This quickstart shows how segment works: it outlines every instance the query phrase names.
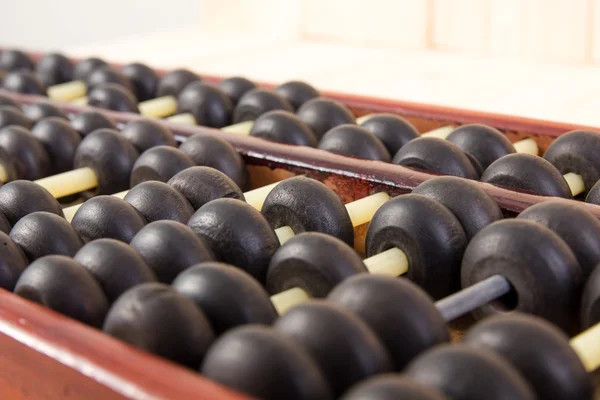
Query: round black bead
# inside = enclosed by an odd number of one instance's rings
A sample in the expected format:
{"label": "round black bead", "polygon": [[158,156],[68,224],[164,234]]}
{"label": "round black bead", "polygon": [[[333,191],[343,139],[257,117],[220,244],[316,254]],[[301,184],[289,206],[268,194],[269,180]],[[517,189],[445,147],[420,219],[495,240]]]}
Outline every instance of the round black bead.
{"label": "round black bead", "polygon": [[121,134],[136,147],[139,152],[142,153],[152,147],[163,145],[170,146],[176,146],[177,144],[173,135],[170,130],[160,123],[152,120],[143,118],[143,119],[134,120],[126,124],[121,131]]}
{"label": "round black bead", "polygon": [[519,215],[518,218],[531,220],[545,226],[557,234],[570,248],[576,256],[583,273],[583,280],[586,281],[589,276],[600,261],[600,245],[595,238],[600,237],[600,222],[596,217],[581,206],[565,200],[550,200],[550,201],[539,203],[528,208]]}
{"label": "round black bead", "polygon": [[73,64],[68,58],[61,54],[57,53],[50,53],[43,56],[38,62],[35,68],[37,74],[44,85],[49,86],[71,81],[73,80]]}
{"label": "round black bead", "polygon": [[387,162],[391,162],[391,157],[386,148],[380,140],[364,128],[350,124],[344,124],[336,127],[324,134],[319,142],[318,147],[320,149],[335,153],[363,159],[377,160]]}
{"label": "round black bead", "polygon": [[381,374],[381,375],[368,379],[354,386],[339,399],[342,400],[396,400],[400,399],[405,400],[448,400],[450,399],[429,385],[422,384],[406,376],[391,374]]}
{"label": "round black bead", "polygon": [[157,283],[145,283],[133,287],[120,296],[110,309],[103,326],[103,331],[114,337],[146,351],[192,368],[198,368],[204,356],[214,339],[214,334],[209,323],[204,315],[191,300],[176,291],[168,285]]}
{"label": "round black bead", "polygon": [[271,91],[257,88],[246,92],[240,99],[233,112],[233,123],[237,123],[256,120],[260,116],[269,111],[277,110],[290,111],[290,112],[294,111],[292,105],[285,99],[279,95]]}
{"label": "round black bead", "polygon": [[444,206],[436,201],[422,195],[408,194],[391,199],[376,212],[369,226],[366,238],[366,253],[369,257],[395,247],[403,251],[409,261],[408,277],[436,299],[440,299],[457,291],[460,287],[460,264],[467,242],[467,237],[457,218]]}
{"label": "round black bead", "polygon": [[61,205],[45,188],[33,182],[25,180],[17,180],[4,184],[0,189],[0,211],[5,215],[9,222],[13,226],[23,217],[33,212],[42,211],[49,212],[64,217]]}
{"label": "round black bead", "polygon": [[108,301],[100,286],[88,271],[70,257],[59,255],[50,255],[37,260],[27,267],[17,282],[14,292],[18,295],[27,299],[33,301],[86,324],[96,327],[101,326],[108,309]]}
{"label": "round black bead", "polygon": [[515,153],[515,149],[506,136],[496,129],[482,124],[469,124],[458,127],[446,139],[453,143],[463,151],[477,160],[483,171],[485,171],[489,165],[498,159],[508,154]]}
{"label": "round black bead", "polygon": [[295,110],[297,110],[305,103],[312,99],[320,96],[319,91],[307,83],[300,81],[289,81],[277,86],[274,90],[275,92],[284,98],[292,105]]}
{"label": "round black bead", "polygon": [[277,237],[267,221],[256,209],[244,202],[234,199],[216,199],[199,208],[187,223],[209,246],[219,260],[236,266],[245,270],[262,283],[264,282],[269,262],[274,252],[280,245]]}
{"label": "round black bead", "polygon": [[18,109],[11,106],[0,106],[0,129],[8,126],[13,125],[21,126],[27,128],[31,128],[33,124],[32,125],[32,121],[27,118],[25,114]]}
{"label": "round black bead", "polygon": [[600,322],[600,267],[596,267],[585,284],[581,301],[581,323],[583,328],[586,329]]}
{"label": "round black bead", "polygon": [[120,70],[122,74],[131,84],[134,94],[139,101],[144,101],[155,97],[157,87],[159,78],[153,69],[144,64],[138,63],[133,63],[125,66]]}
{"label": "round black bead", "polygon": [[471,348],[462,344],[454,344],[452,345],[441,345],[425,352],[410,364],[405,371],[408,377],[437,389],[453,399],[460,400],[483,399],[489,400],[512,399],[532,400],[536,398],[531,388],[525,380],[506,360],[490,351],[483,349]]}
{"label": "round black bead", "polygon": [[147,181],[132,187],[124,198],[124,200],[136,208],[144,217],[148,222],[152,222],[160,220],[172,220],[186,224],[194,212],[194,209],[185,197],[175,189],[165,183],[157,181]]}
{"label": "round black bead", "polygon": [[305,103],[298,109],[297,113],[298,117],[308,125],[319,139],[328,131],[339,125],[348,124],[355,124],[355,118],[351,111],[338,101],[317,97]]}
{"label": "round black bead", "polygon": [[204,262],[214,260],[214,256],[208,247],[188,226],[172,221],[164,220],[151,223],[141,229],[129,245],[138,252],[155,273],[159,281],[165,283],[171,283],[181,272],[194,265]]}
{"label": "round black bead", "polygon": [[517,154],[510,154],[499,159],[492,163],[484,172],[481,178],[481,181],[500,186],[531,192],[538,195],[572,198],[572,194],[568,185],[559,170],[554,167],[551,163],[540,157],[518,152]]}
{"label": "round black bead", "polygon": [[76,168],[88,167],[94,170],[98,183],[98,187],[94,190],[95,194],[112,194],[123,191],[129,188],[130,176],[131,171],[135,162],[138,157],[138,152],[118,131],[110,129],[98,129],[84,138],[78,148],[75,155],[74,166]]}
{"label": "round black bead", "polygon": [[66,120],[68,119],[66,115],[60,110],[56,107],[50,104],[46,103],[35,103],[23,107],[23,111],[27,118],[34,123],[36,123],[45,118],[51,117],[55,117]]}
{"label": "round black bead", "polygon": [[274,329],[291,338],[302,346],[316,361],[336,396],[340,395],[352,385],[372,375],[389,371],[391,367],[391,363],[384,347],[367,325],[353,314],[334,304],[321,300],[314,300],[308,303],[297,305],[280,317],[273,325]]}
{"label": "round black bead", "polygon": [[202,82],[194,82],[187,85],[179,94],[177,103],[177,113],[191,113],[199,125],[219,128],[230,125],[233,106],[227,95],[215,87]]}
{"label": "round black bead", "polygon": [[493,351],[512,364],[518,371],[531,385],[539,399],[551,399],[562,400],[579,399],[584,400],[593,398],[594,388],[593,382],[590,376],[586,371],[578,356],[570,345],[568,337],[553,325],[539,318],[523,315],[514,314],[491,317],[479,323],[469,330],[463,341],[468,345]]}
{"label": "round black bead", "polygon": [[588,193],[585,199],[585,202],[593,204],[600,205],[600,181],[598,181],[588,192]]}
{"label": "round black bead", "polygon": [[405,279],[400,279],[368,274],[361,274],[347,279],[339,284],[332,290],[327,299],[349,310],[362,319],[375,333],[381,342],[385,345],[396,370],[400,371],[413,359],[425,350],[442,343],[449,342],[450,336],[446,322],[436,307],[433,301],[422,289]]}
{"label": "round black bead", "polygon": [[22,250],[30,262],[45,256],[54,254],[72,257],[84,244],[78,234],[69,223],[64,218],[52,213],[44,212],[34,212],[23,217],[16,223],[10,232],[10,237]]}
{"label": "round black bead", "polygon": [[222,81],[218,84],[218,88],[224,93],[228,96],[233,106],[237,105],[241,97],[247,92],[253,89],[257,88],[257,85],[253,82],[243,77],[232,77]]}
{"label": "round black bead", "polygon": [[223,139],[210,134],[196,134],[181,144],[179,148],[191,158],[196,165],[210,167],[214,168],[224,173],[228,176],[243,190],[247,190],[249,185],[249,177],[245,162],[239,153],[236,152],[232,145]]}
{"label": "round black bead", "polygon": [[344,204],[333,190],[329,189],[326,185],[314,179],[299,176],[284,180],[274,187],[267,196],[262,207],[262,213],[274,229],[289,225],[296,234],[308,231],[322,232],[339,238],[352,247],[354,243],[354,230],[352,222]]}
{"label": "round black bead", "polygon": [[544,154],[544,158],[557,168],[562,174],[573,172],[582,176],[586,190],[589,190],[600,178],[600,161],[597,156],[600,151],[600,132],[579,130],[566,133],[560,136],[553,141]]}
{"label": "round black bead", "polygon": [[433,137],[420,137],[405,144],[394,156],[392,162],[399,165],[433,172],[444,175],[449,175],[476,180],[479,178],[479,171],[474,166],[469,157],[459,148],[455,145],[445,140]]}
{"label": "round black bead", "polygon": [[205,314],[218,335],[240,325],[251,324],[259,324],[270,325],[277,319],[278,315],[267,293],[260,283],[242,270],[225,264],[214,262],[206,262],[194,266],[184,271],[173,281],[172,286],[178,291],[194,301]]}
{"label": "round black bead", "polygon": [[0,213],[0,232],[3,232],[7,234],[9,233],[12,227],[5,215],[1,212]]}
{"label": "round black bead", "polygon": [[418,137],[419,133],[413,125],[405,119],[399,116],[392,114],[377,114],[361,124],[361,127],[370,132],[380,140],[387,149],[390,155],[395,155],[401,147],[410,141]]}
{"label": "round black bead", "polygon": [[98,129],[104,128],[111,129],[116,129],[116,123],[111,119],[103,114],[96,111],[84,111],[80,113],[75,115],[71,120],[71,124],[73,128],[83,136],[86,136]]}
{"label": "round black bead", "polygon": [[16,102],[9,97],[5,95],[1,95],[0,93],[0,107],[6,106],[10,106],[14,107],[17,111],[21,109],[21,105]]}
{"label": "round black bead", "polygon": [[124,87],[111,83],[104,83],[96,86],[88,93],[88,105],[114,111],[135,113],[139,113],[139,110],[137,106],[137,101],[132,93]]}
{"label": "round black bead", "polygon": [[7,151],[0,147],[0,165],[4,168],[4,172],[6,176],[6,182],[10,182],[19,178],[16,167],[14,159],[11,155],[9,155]]}
{"label": "round black bead", "polygon": [[494,199],[478,185],[472,181],[450,176],[443,176],[434,178],[423,182],[414,189],[413,193],[420,194],[435,200],[448,208],[457,218],[461,224],[469,240],[483,228],[491,223],[503,218],[502,211]]}
{"label": "round black bead", "polygon": [[57,117],[49,117],[42,120],[35,125],[32,130],[32,135],[38,139],[42,144],[50,159],[50,174],[55,174],[67,171],[72,169],[76,151],[81,142],[81,138],[78,132],[74,130],[70,124],[65,120]]}
{"label": "round black bead", "polygon": [[87,270],[88,270],[100,285],[107,297],[110,303],[114,302],[122,293],[135,286],[144,283],[151,282],[155,282],[157,279],[154,273],[137,252],[128,245],[117,240],[111,239],[97,239],[86,244],[73,256],[74,260],[78,262]]}
{"label": "round black bead", "polygon": [[258,117],[251,129],[250,136],[260,137],[267,140],[280,143],[303,146],[316,147],[317,143],[317,139],[309,127],[294,114],[286,111],[277,110],[270,111]]}
{"label": "round black bead", "polygon": [[0,288],[11,291],[13,291],[17,281],[22,273],[28,265],[27,259],[18,245],[16,245],[8,235],[3,230],[0,234]]}
{"label": "round black bead", "polygon": [[[201,367],[201,374],[211,380],[251,396],[265,400],[328,400],[332,398],[329,387],[314,360],[298,345],[284,335],[272,329],[259,325],[249,325],[234,329],[220,336],[209,350]],[[269,376],[268,380],[262,379]],[[232,352],[233,347],[236,351]]]}
{"label": "round black bead", "polygon": [[166,182],[176,174],[195,165],[193,161],[183,152],[177,148],[163,145],[151,148],[140,155],[133,166],[130,178],[130,186],[132,187],[140,183],[147,181],[154,180]]}
{"label": "round black bead", "polygon": [[29,71],[15,71],[7,74],[2,81],[2,88],[7,90],[13,92],[31,95],[46,95],[46,89],[44,85],[35,74]]}
{"label": "round black bead", "polygon": [[368,272],[361,258],[350,246],[331,236],[315,232],[300,234],[288,240],[274,254],[269,265],[266,282],[266,290],[271,294],[276,294],[295,287],[301,288],[312,297],[325,297],[337,285],[352,276]]}
{"label": "round black bead", "polygon": [[504,312],[513,308],[517,311],[539,315],[566,329],[573,324],[572,310],[577,308],[578,296],[582,281],[582,272],[575,256],[566,243],[556,234],[542,225],[523,219],[508,219],[490,224],[471,240],[464,254],[461,271],[462,287],[468,287],[496,274],[506,278],[512,286],[513,293],[510,302],[498,301],[478,308],[474,313],[477,318]]}
{"label": "round black bead", "polygon": [[0,145],[14,161],[14,165],[18,177],[29,180],[35,180],[47,176],[50,172],[50,159],[48,154],[41,143],[28,129],[18,126],[8,126],[0,130]]}
{"label": "round black bead", "polygon": [[146,222],[143,216],[132,206],[123,200],[112,196],[101,195],[92,198],[83,203],[72,218],[72,225],[86,243],[99,238],[111,238],[120,240],[126,243],[130,242],[139,230],[143,228]]}
{"label": "round black bead", "polygon": [[176,69],[166,74],[159,80],[157,90],[156,97],[171,96],[178,97],[185,87],[189,84],[196,81],[200,81],[201,77],[190,71],[183,69]]}
{"label": "round black bead", "polygon": [[33,70],[35,65],[31,58],[22,51],[14,50],[3,50],[0,54],[0,70],[10,71],[25,70]]}
{"label": "round black bead", "polygon": [[95,88],[101,85],[108,84],[113,84],[125,88],[129,91],[133,91],[133,87],[128,79],[124,75],[108,66],[101,66],[96,68],[88,74],[86,80],[85,78],[88,93],[92,92]]}
{"label": "round black bead", "polygon": [[195,211],[210,201],[221,198],[233,198],[245,201],[244,195],[238,186],[225,174],[213,168],[197,166],[185,169],[172,177],[167,183],[184,196],[190,203]]}
{"label": "round black bead", "polygon": [[98,58],[92,57],[93,58],[88,58],[78,62],[75,66],[73,72],[73,80],[85,81],[90,73],[96,69],[102,67],[107,66],[107,63],[105,61]]}

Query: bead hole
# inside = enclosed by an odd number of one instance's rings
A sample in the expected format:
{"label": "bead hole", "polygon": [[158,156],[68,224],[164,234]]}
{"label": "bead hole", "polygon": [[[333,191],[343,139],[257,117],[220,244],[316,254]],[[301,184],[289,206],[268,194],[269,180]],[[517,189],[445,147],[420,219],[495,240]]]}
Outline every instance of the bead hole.
{"label": "bead hole", "polygon": [[507,293],[491,303],[491,306],[498,312],[505,313],[513,311],[517,308],[519,301],[519,297],[518,293],[515,289],[511,282],[509,282],[510,288]]}

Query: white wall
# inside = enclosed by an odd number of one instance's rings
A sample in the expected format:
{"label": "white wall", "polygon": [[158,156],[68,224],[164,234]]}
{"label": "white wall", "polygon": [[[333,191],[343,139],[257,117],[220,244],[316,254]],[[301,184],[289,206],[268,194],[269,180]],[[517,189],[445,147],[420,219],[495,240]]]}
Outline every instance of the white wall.
{"label": "white wall", "polygon": [[108,41],[127,36],[142,35],[165,31],[183,30],[197,26],[201,13],[201,0],[23,0],[3,0],[2,5],[2,23],[0,23],[0,46],[23,47],[36,50],[53,50],[100,41]]}

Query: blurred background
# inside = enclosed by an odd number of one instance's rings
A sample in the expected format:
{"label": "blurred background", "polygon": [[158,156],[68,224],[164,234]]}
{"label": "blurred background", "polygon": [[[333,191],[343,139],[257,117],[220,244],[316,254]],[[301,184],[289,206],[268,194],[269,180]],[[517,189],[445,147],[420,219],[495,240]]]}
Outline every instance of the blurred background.
{"label": "blurred background", "polygon": [[242,75],[263,81],[278,82],[289,79],[305,79],[321,89],[525,116],[544,119],[600,126],[600,102],[597,95],[600,89],[600,0],[176,0],[106,0],[99,2],[72,0],[52,1],[23,0],[3,5],[4,20],[0,27],[1,46],[48,51],[62,51],[78,56],[98,55],[114,61],[140,61],[166,67],[184,66],[202,73],[222,75]]}

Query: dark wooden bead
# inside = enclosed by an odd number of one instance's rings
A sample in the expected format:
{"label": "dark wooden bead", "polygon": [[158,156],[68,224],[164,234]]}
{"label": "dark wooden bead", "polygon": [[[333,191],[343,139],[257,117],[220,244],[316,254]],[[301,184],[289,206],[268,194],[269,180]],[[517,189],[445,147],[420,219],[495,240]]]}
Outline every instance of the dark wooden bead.
{"label": "dark wooden bead", "polygon": [[432,299],[422,289],[405,279],[366,274],[361,274],[344,280],[334,288],[326,299],[352,312],[364,321],[386,347],[394,366],[397,371],[402,371],[406,365],[422,352],[439,344],[449,342],[450,338],[449,332],[446,322],[436,307]]}
{"label": "dark wooden bead", "polygon": [[33,124],[22,111],[17,108],[10,106],[0,106],[0,129],[11,125],[15,125],[27,128],[31,128]]}
{"label": "dark wooden bead", "polygon": [[189,268],[179,274],[172,284],[176,290],[193,300],[196,304],[207,316],[217,335],[221,334],[240,325],[251,324],[271,325],[278,317],[277,313],[267,293],[260,283],[242,270],[226,264],[214,262],[205,262]]}
{"label": "dark wooden bead", "polygon": [[94,170],[97,178],[98,184],[97,188],[91,192],[97,194],[114,194],[125,190],[129,188],[130,180],[130,175],[134,164],[138,157],[138,151],[118,131],[111,129],[98,129],[84,138],[76,151],[74,162],[74,168],[88,167]]}
{"label": "dark wooden bead", "polygon": [[14,226],[10,232],[10,237],[23,251],[30,263],[42,257],[55,254],[72,257],[83,245],[83,241],[78,234],[69,223],[64,218],[52,213],[44,212],[40,211],[29,214],[20,219]]}
{"label": "dark wooden bead", "polygon": [[28,262],[20,247],[14,243],[12,239],[8,236],[7,232],[3,231],[0,234],[0,288],[10,291],[13,291],[18,279],[27,266]]}
{"label": "dark wooden bead", "polygon": [[48,191],[41,186],[33,182],[24,180],[17,180],[4,184],[0,189],[0,211],[5,215],[9,222],[13,226],[23,217],[33,212],[42,211],[49,212],[64,217],[61,205]]}
{"label": "dark wooden bead", "polygon": [[32,135],[40,141],[49,157],[50,161],[50,167],[49,174],[57,174],[72,169],[76,151],[81,142],[81,137],[77,131],[65,120],[58,117],[48,117],[38,122],[31,131]]}
{"label": "dark wooden bead", "polygon": [[83,246],[74,256],[74,260],[80,263],[85,269],[89,271],[99,284],[106,295],[110,303],[114,302],[119,296],[129,289],[137,285],[144,283],[157,281],[155,274],[138,253],[128,245],[118,240],[104,238],[92,241]]}
{"label": "dark wooden bead", "polygon": [[260,137],[267,140],[280,143],[303,146],[316,147],[317,143],[316,137],[309,127],[294,114],[286,111],[277,110],[270,111],[258,117],[251,129],[250,136]]}
{"label": "dark wooden bead", "polygon": [[133,86],[125,76],[107,65],[105,66],[101,66],[96,68],[88,74],[85,80],[88,93],[92,92],[97,86],[108,84],[113,84],[125,88],[132,93],[133,89]]}
{"label": "dark wooden bead", "polygon": [[214,260],[214,256],[209,248],[189,227],[174,221],[163,220],[154,222],[147,225],[136,234],[130,244],[133,249],[138,252],[155,273],[159,281],[170,284],[181,272],[197,264]]}
{"label": "dark wooden bead", "polygon": [[504,156],[515,152],[513,145],[503,133],[492,127],[480,124],[467,124],[459,127],[452,132],[446,139],[453,143],[463,151],[477,160],[483,171],[485,171],[489,165],[498,159]]}
{"label": "dark wooden bead", "polygon": [[468,331],[464,341],[467,345],[493,351],[512,364],[527,381],[531,385],[539,399],[545,399],[568,400],[573,399],[592,400],[594,391],[594,385],[590,375],[586,371],[577,354],[569,344],[569,338],[553,325],[537,317],[521,315],[516,313],[488,318],[476,325]]}
{"label": "dark wooden bead", "polygon": [[34,103],[36,104],[24,105],[23,108],[23,112],[28,119],[34,124],[45,118],[51,117],[55,117],[66,120],[69,118],[61,110],[54,106],[50,104],[46,103]]}
{"label": "dark wooden bead", "polygon": [[171,146],[162,145],[150,148],[140,155],[133,166],[130,177],[130,186],[132,187],[143,182],[153,180],[166,182],[178,173],[195,165],[192,159],[179,149]]}
{"label": "dark wooden bead", "polygon": [[143,118],[141,119],[133,120],[125,125],[121,131],[121,134],[136,147],[140,154],[153,147],[162,145],[171,146],[176,146],[177,144],[173,134],[162,124],[150,119]]}
{"label": "dark wooden bead", "polygon": [[232,77],[222,81],[218,84],[218,88],[224,93],[228,96],[233,106],[237,105],[241,97],[247,92],[253,89],[257,88],[257,85],[253,82],[243,77]]}
{"label": "dark wooden bead", "polygon": [[324,134],[318,144],[318,148],[324,150],[334,153],[359,158],[387,162],[391,162],[391,156],[381,141],[367,130],[361,127],[350,124],[346,124],[335,127]]}
{"label": "dark wooden bead", "polygon": [[6,176],[6,182],[10,182],[19,178],[17,171],[15,159],[5,150],[0,146],[0,164],[4,168],[4,172]]}
{"label": "dark wooden bead", "polygon": [[125,195],[124,200],[136,208],[144,217],[148,222],[152,222],[160,220],[172,220],[186,224],[194,212],[194,209],[186,198],[174,188],[162,182],[156,181],[146,181],[135,186]]}
{"label": "dark wooden bead", "polygon": [[189,83],[180,93],[177,100],[177,113],[191,113],[199,125],[219,128],[227,126],[231,124],[231,117],[233,106],[227,95],[215,87],[200,81]]}
{"label": "dark wooden bead", "polygon": [[391,114],[378,114],[371,117],[361,124],[361,127],[372,133],[375,136],[385,145],[390,155],[395,155],[401,147],[410,141],[418,137],[419,133],[413,125],[405,119],[397,115]]}
{"label": "dark wooden bead", "polygon": [[10,126],[0,129],[0,145],[13,160],[17,177],[29,180],[35,180],[47,176],[50,172],[50,159],[48,154],[41,143],[28,129],[18,126]]}
{"label": "dark wooden bead", "polygon": [[293,106],[294,110],[298,110],[302,105],[312,99],[321,96],[318,90],[305,82],[299,81],[289,81],[277,86],[274,90],[275,92],[284,98]]}
{"label": "dark wooden bead", "polygon": [[201,77],[190,71],[183,69],[176,69],[166,74],[159,80],[157,90],[156,97],[171,96],[178,97],[185,87],[189,84],[196,81],[201,81]]}
{"label": "dark wooden bead", "polygon": [[131,288],[118,298],[109,311],[103,326],[103,331],[114,337],[141,349],[192,368],[198,368],[204,356],[214,339],[214,334],[208,320],[192,301],[169,286],[164,284],[156,283],[144,283]]}
{"label": "dark wooden bead", "polygon": [[350,246],[354,246],[354,228],[346,207],[334,191],[330,189],[324,184],[314,179],[298,176],[281,181],[267,196],[262,207],[262,213],[274,229],[284,226],[289,226],[296,234],[313,231],[325,233],[336,237],[342,240]]}
{"label": "dark wooden bead", "polygon": [[512,310],[538,315],[547,319],[567,330],[573,326],[574,318],[572,310],[577,308],[582,281],[582,271],[574,254],[565,242],[555,233],[540,224],[524,219],[506,219],[489,225],[485,228],[470,241],[464,254],[461,270],[462,287],[468,287],[494,275],[500,275],[506,278],[512,286],[512,294],[491,304],[479,308],[473,314],[479,318]]}
{"label": "dark wooden bead", "polygon": [[449,209],[457,218],[461,224],[469,240],[477,233],[486,226],[494,222],[503,218],[502,211],[494,199],[478,185],[472,181],[450,176],[444,176],[430,179],[420,184],[414,189],[413,193],[423,195],[432,199],[440,203]]}
{"label": "dark wooden bead", "polygon": [[295,287],[301,288],[312,297],[325,297],[337,285],[352,276],[368,272],[359,255],[349,246],[332,236],[315,232],[309,232],[300,234],[286,241],[275,253],[271,259],[267,274],[266,285],[267,291],[271,294],[276,294]]}
{"label": "dark wooden bead", "polygon": [[92,57],[79,61],[75,66],[73,72],[73,79],[75,80],[86,81],[88,75],[96,69],[102,67],[107,66],[107,62],[98,58]]}
{"label": "dark wooden bead", "polygon": [[510,154],[497,160],[486,169],[481,177],[481,181],[504,187],[516,189],[533,193],[538,195],[568,198],[572,198],[572,194],[568,185],[559,170],[543,158],[523,153]]}
{"label": "dark wooden bead", "polygon": [[452,399],[459,400],[473,400],[477,399],[496,400],[507,399],[532,400],[536,398],[533,391],[526,381],[509,362],[489,350],[472,348],[462,344],[438,346],[423,353],[404,370],[408,377],[439,390]]}
{"label": "dark wooden bead", "polygon": [[72,221],[72,225],[86,243],[96,239],[105,238],[113,238],[124,242],[129,243],[133,238],[145,225],[146,221],[142,215],[132,206],[123,200],[113,196],[101,195],[92,198],[86,201],[77,211],[73,217]]}
{"label": "dark wooden bead", "polygon": [[310,127],[319,140],[327,132],[337,126],[345,124],[355,124],[355,118],[351,111],[338,101],[317,97],[305,103],[298,109],[297,113],[298,117]]}
{"label": "dark wooden bead", "polygon": [[371,378],[367,379],[350,388],[350,390],[343,394],[340,400],[396,400],[400,399],[405,400],[449,400],[449,398],[429,385],[420,383],[406,376],[395,374],[382,374]]}
{"label": "dark wooden bead", "polygon": [[285,99],[279,95],[269,90],[256,88],[246,92],[240,99],[233,112],[233,123],[237,123],[256,120],[260,116],[270,111],[277,110],[289,111],[290,112],[294,111],[292,105]]}
{"label": "dark wooden bead", "polygon": [[44,85],[34,73],[29,71],[15,71],[7,74],[2,81],[2,88],[9,91],[23,94],[34,95],[46,95],[46,88]]}
{"label": "dark wooden bead", "polygon": [[15,289],[16,294],[31,301],[38,303],[55,311],[94,327],[100,327],[108,310],[108,301],[100,286],[88,271],[70,257],[59,255],[50,255],[37,260],[27,267],[17,282]]}
{"label": "dark wooden bead", "polygon": [[83,112],[76,114],[71,120],[72,127],[83,136],[86,136],[98,129],[104,128],[111,129],[116,129],[116,123],[112,119],[96,111],[83,111]]}
{"label": "dark wooden bead", "polygon": [[191,137],[181,144],[179,148],[193,160],[196,165],[214,168],[224,173],[228,176],[243,190],[248,190],[249,182],[249,177],[245,162],[239,153],[235,151],[232,145],[223,139],[212,135],[199,133]]}
{"label": "dark wooden bead", "polygon": [[88,94],[88,105],[114,111],[133,113],[139,113],[135,96],[126,88],[113,83],[103,83],[95,86]]}
{"label": "dark wooden bead", "polygon": [[470,158],[460,148],[448,141],[433,137],[420,137],[407,143],[394,155],[392,163],[408,167],[436,173],[438,174],[455,176],[463,178],[476,180],[479,179],[479,169],[475,167]]}
{"label": "dark wooden bead", "polygon": [[14,108],[18,111],[21,110],[21,105],[19,104],[9,97],[5,95],[0,95],[0,107],[8,106],[12,106]]}
{"label": "dark wooden bead", "polygon": [[582,328],[586,329],[600,322],[600,267],[597,266],[589,277],[584,288],[581,301],[581,322]]}
{"label": "dark wooden bead", "polygon": [[27,55],[23,52],[18,50],[13,50],[7,49],[0,52],[0,70],[10,71],[25,70],[33,70],[35,65],[32,59]]}
{"label": "dark wooden bead", "polygon": [[256,209],[244,202],[234,199],[216,199],[206,204],[197,210],[188,223],[197,235],[205,241],[219,260],[243,269],[259,281],[264,282],[269,262],[274,252],[280,245],[277,237],[267,221]]}
{"label": "dark wooden bead", "polygon": [[[293,340],[274,330],[260,325],[247,325],[232,330],[220,336],[209,350],[201,367],[201,374],[211,380],[253,397],[265,400],[332,400],[330,389],[314,360],[297,344]],[[269,377],[269,379],[261,379],[256,377]],[[232,353],[231,348],[237,349]]]}
{"label": "dark wooden bead", "polygon": [[144,101],[155,97],[159,79],[155,71],[146,65],[139,63],[132,63],[124,66],[121,70],[121,74],[130,82],[133,91],[136,97],[140,101]]}
{"label": "dark wooden bead", "polygon": [[213,200],[221,198],[233,198],[245,201],[244,195],[239,187],[225,174],[213,168],[196,166],[183,170],[172,177],[167,183],[184,196],[185,196],[196,211],[205,204]]}
{"label": "dark wooden bead", "polygon": [[408,194],[391,199],[376,212],[369,226],[366,238],[366,254],[370,257],[396,246],[406,254],[409,264],[407,276],[437,300],[457,291],[460,287],[460,265],[467,242],[467,237],[459,221],[449,209],[436,201],[419,194]]}
{"label": "dark wooden bead", "polygon": [[69,59],[62,54],[56,53],[48,53],[39,60],[36,65],[35,70],[41,81],[44,85],[49,86],[55,85],[73,80],[73,64]]}

